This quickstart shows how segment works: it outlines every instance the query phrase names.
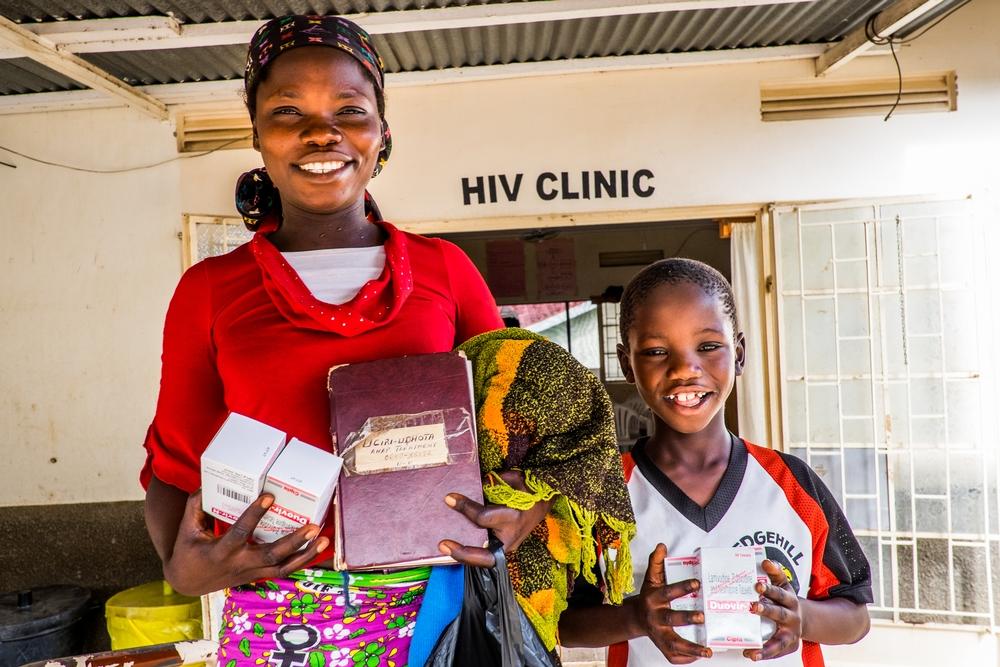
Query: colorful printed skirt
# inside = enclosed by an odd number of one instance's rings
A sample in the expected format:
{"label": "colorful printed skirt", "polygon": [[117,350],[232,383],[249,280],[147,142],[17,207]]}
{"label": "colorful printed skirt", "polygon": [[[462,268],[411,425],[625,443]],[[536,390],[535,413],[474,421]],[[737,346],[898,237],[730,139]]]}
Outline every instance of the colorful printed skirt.
{"label": "colorful printed skirt", "polygon": [[287,579],[265,580],[227,590],[223,612],[218,667],[406,667],[411,637],[431,569],[425,567],[389,573],[342,572],[322,569],[306,569],[293,574]]}

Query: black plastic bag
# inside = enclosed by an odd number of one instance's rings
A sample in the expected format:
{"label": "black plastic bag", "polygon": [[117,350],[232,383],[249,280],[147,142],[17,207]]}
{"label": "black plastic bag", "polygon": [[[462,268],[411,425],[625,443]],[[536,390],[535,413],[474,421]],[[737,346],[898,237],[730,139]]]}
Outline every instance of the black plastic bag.
{"label": "black plastic bag", "polygon": [[553,660],[528,619],[518,604],[511,584],[502,546],[491,545],[497,563],[491,568],[465,567],[465,590],[461,614],[445,630],[428,659],[425,667],[555,667]]}

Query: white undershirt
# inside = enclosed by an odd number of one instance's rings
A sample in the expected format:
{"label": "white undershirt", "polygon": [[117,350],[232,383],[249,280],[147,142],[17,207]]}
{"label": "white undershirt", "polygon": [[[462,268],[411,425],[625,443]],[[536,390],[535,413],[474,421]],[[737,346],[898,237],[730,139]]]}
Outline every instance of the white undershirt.
{"label": "white undershirt", "polygon": [[385,265],[385,251],[383,245],[367,247],[322,249],[309,251],[282,252],[283,256],[299,276],[305,285],[316,299],[329,304],[340,304],[350,301],[368,281],[378,278]]}

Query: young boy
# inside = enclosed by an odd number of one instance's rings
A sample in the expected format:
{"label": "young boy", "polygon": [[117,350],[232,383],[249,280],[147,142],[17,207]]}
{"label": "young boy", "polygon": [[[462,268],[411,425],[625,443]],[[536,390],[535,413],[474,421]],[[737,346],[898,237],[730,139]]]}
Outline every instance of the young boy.
{"label": "young boy", "polygon": [[[814,472],[800,459],[747,443],[731,434],[724,423],[724,404],[743,368],[745,344],[737,322],[732,288],[721,274],[705,264],[687,259],[664,259],[645,268],[626,287],[621,302],[619,360],[628,382],[633,383],[655,417],[653,435],[639,440],[622,461],[637,522],[637,535],[632,544],[633,554],[649,553],[648,564],[636,563],[635,580],[639,593],[619,606],[601,605],[598,591],[579,585],[560,623],[561,643],[566,646],[609,646],[609,667],[690,663],[700,658],[712,658],[714,663],[746,664],[745,660],[774,660],[774,665],[823,665],[819,644],[855,643],[869,631],[867,604],[872,601],[869,565],[835,499]],[[690,556],[698,547],[756,545],[765,547],[770,585],[757,584],[761,598],[751,612],[775,621],[776,631],[761,649],[717,652],[680,638],[672,627],[704,622],[701,612],[670,611],[670,601],[698,588],[696,579],[666,586],[663,561],[667,554]]]}

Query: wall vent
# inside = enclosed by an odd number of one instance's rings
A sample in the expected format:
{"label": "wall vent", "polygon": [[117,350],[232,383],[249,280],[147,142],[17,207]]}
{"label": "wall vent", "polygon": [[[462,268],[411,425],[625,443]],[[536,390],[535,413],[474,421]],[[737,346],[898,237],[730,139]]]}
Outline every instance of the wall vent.
{"label": "wall vent", "polygon": [[176,121],[176,134],[178,151],[182,153],[204,151],[218,149],[231,149],[248,148],[252,146],[251,137],[252,130],[248,114],[243,110],[238,112],[198,113],[178,114]]}
{"label": "wall vent", "polygon": [[[889,112],[897,97],[899,82],[897,77],[817,80],[777,83],[765,83],[761,85],[761,113],[763,121],[781,121],[866,115],[883,116]],[[904,76],[901,99],[894,113],[937,112],[955,111],[957,107],[957,78],[954,71]]]}
{"label": "wall vent", "polygon": [[664,258],[664,252],[661,248],[652,250],[615,251],[599,252],[598,254],[600,267],[644,266]]}

